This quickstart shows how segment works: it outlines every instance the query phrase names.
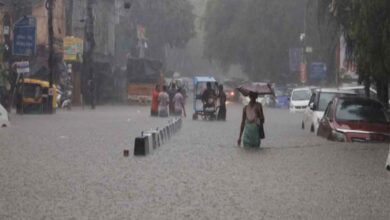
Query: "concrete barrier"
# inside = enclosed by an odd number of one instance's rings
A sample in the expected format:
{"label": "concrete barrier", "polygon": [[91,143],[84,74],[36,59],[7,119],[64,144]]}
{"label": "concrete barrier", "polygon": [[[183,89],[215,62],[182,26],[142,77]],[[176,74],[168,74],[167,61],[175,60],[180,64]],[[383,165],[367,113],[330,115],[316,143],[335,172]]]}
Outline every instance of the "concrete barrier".
{"label": "concrete barrier", "polygon": [[144,132],[143,131],[143,135],[145,135],[149,137],[149,142],[152,149],[155,150],[158,146],[157,147],[158,143],[158,139],[157,141],[158,137],[157,132],[156,130],[152,130]]}
{"label": "concrete barrier", "polygon": [[[181,129],[182,125],[182,119],[180,118],[174,118],[176,119],[169,120],[168,125],[165,126],[161,129],[158,128],[154,130],[150,130],[148,131],[142,132],[141,136],[137,137],[136,136],[134,147],[134,155],[137,156],[145,156],[149,154],[154,150],[155,150],[159,147],[168,142],[169,139]],[[124,152],[124,156],[126,157],[126,152]]]}
{"label": "concrete barrier", "polygon": [[156,138],[157,148],[161,146],[162,145],[161,141],[160,132],[158,128],[155,130],[156,136]]}
{"label": "concrete barrier", "polygon": [[170,138],[170,135],[169,130],[167,126],[166,126],[163,128],[166,139],[167,140],[171,139]]}
{"label": "concrete barrier", "polygon": [[164,133],[163,129],[159,129],[159,135],[160,145],[163,145],[166,141],[164,137]]}
{"label": "concrete barrier", "polygon": [[169,126],[169,128],[171,136],[173,136],[175,134],[174,125],[175,124],[171,123],[167,126]]}
{"label": "concrete barrier", "polygon": [[150,153],[150,151],[149,138],[146,136],[139,136],[141,137],[136,137],[134,147],[134,155],[137,156],[145,156]]}

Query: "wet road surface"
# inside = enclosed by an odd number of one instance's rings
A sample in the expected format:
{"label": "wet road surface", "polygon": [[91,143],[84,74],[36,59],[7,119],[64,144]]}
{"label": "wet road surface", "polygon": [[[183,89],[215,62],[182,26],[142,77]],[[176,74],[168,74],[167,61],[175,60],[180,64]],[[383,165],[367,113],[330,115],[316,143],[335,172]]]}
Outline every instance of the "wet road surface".
{"label": "wet road surface", "polygon": [[123,157],[123,149],[129,149],[132,153],[134,139],[141,131],[163,126],[168,119],[149,118],[149,107],[125,106],[99,107],[94,111],[77,109],[61,112],[54,115],[12,115],[12,127],[0,131],[0,219],[201,219],[390,219],[390,173],[383,168],[390,148],[385,144],[350,144],[329,142],[300,129],[301,114],[289,114],[286,110],[266,109],[266,138],[260,150],[246,149],[236,146],[241,116],[242,105],[230,104],[228,108],[228,120],[223,122],[192,121],[190,117],[184,120],[183,129],[166,144],[146,157]]}

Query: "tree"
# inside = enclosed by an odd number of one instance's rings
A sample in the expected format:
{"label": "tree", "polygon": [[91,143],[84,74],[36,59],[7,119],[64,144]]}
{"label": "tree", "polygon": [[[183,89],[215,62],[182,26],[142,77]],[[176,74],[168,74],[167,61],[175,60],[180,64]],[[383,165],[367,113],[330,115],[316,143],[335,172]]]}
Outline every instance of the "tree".
{"label": "tree", "polygon": [[[304,31],[305,7],[307,7],[307,41],[314,49],[314,53],[310,54],[309,58],[314,61],[320,61],[334,64],[334,54],[335,44],[330,43],[330,39],[334,38],[336,29],[329,25],[324,25],[321,30],[318,27],[317,11],[312,2],[317,1],[298,0],[294,1],[286,0],[244,0],[240,1],[230,0],[209,0],[205,14],[205,18],[203,22],[205,33],[205,56],[211,60],[217,61],[221,66],[227,68],[231,65],[236,64],[240,65],[244,71],[254,80],[262,80],[267,79],[275,81],[283,80],[282,74],[289,73],[289,48],[302,47],[299,37]],[[295,75],[293,78],[298,79]]]}
{"label": "tree", "polygon": [[323,15],[330,14],[339,25],[341,30],[345,37],[347,42],[347,55],[355,60],[357,67],[357,72],[360,78],[360,81],[364,83],[367,91],[372,80],[375,83],[378,94],[378,99],[388,108],[390,73],[390,44],[389,40],[390,32],[390,2],[387,0],[320,0],[319,9]]}
{"label": "tree", "polygon": [[148,44],[147,57],[158,59],[165,61],[165,46],[176,47],[184,47],[187,43],[195,34],[195,16],[193,13],[193,7],[188,0],[161,0],[157,1],[153,0],[144,0],[142,1],[135,1],[133,2],[130,15],[126,17],[122,17],[120,26],[123,27],[120,34],[124,38],[118,40],[120,40],[119,44],[126,44],[134,50],[137,43],[137,25],[142,24],[146,30],[146,36],[148,40]]}

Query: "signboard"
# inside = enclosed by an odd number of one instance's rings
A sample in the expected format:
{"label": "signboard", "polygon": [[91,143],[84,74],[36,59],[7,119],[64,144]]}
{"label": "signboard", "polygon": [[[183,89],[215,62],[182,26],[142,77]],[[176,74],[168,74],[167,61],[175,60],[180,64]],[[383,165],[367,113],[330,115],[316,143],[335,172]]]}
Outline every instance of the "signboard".
{"label": "signboard", "polygon": [[67,61],[77,61],[82,62],[83,48],[83,39],[78,38],[74,37],[65,37],[64,40],[64,60]]}
{"label": "signboard", "polygon": [[17,62],[15,63],[16,67],[16,70],[19,75],[25,75],[30,73],[29,62],[30,61],[20,61],[22,62]]}
{"label": "signboard", "polygon": [[25,16],[17,21],[14,26],[13,33],[13,55],[25,56],[29,56],[34,54],[36,50],[36,18],[31,16]]}
{"label": "signboard", "polygon": [[325,63],[318,62],[316,63],[311,63],[310,68],[310,76],[309,74],[310,81],[319,81],[326,80],[327,76],[327,67]]}
{"label": "signboard", "polygon": [[300,65],[302,61],[302,48],[290,48],[289,51],[289,64],[290,72],[299,72],[300,70]]}

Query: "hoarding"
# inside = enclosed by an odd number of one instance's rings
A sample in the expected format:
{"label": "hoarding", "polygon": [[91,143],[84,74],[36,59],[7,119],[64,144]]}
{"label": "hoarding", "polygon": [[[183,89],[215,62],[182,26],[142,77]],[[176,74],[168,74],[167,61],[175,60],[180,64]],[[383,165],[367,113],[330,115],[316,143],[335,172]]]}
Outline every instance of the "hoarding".
{"label": "hoarding", "polygon": [[69,61],[82,62],[83,48],[83,39],[74,37],[65,37],[64,40],[64,59],[65,61]]}
{"label": "hoarding", "polygon": [[36,18],[31,16],[25,16],[20,19],[16,22],[14,27],[13,30],[13,55],[26,56],[30,56],[34,54],[35,54],[36,48]]}

